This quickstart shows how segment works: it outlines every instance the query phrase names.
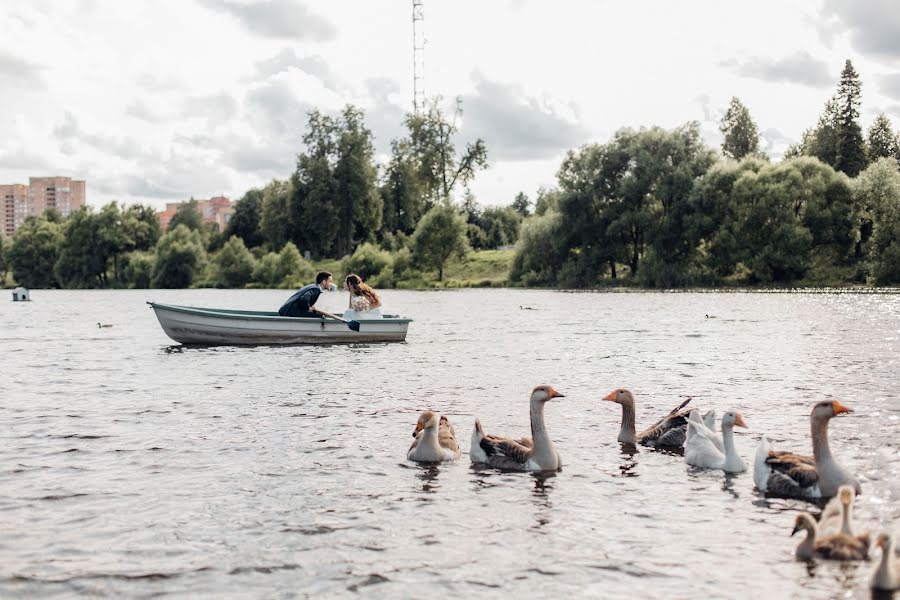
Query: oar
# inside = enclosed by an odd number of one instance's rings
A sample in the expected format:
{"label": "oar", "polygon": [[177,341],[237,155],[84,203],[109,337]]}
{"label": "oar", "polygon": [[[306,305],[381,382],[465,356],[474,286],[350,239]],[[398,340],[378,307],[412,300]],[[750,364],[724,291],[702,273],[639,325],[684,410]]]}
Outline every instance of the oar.
{"label": "oar", "polygon": [[332,314],[326,312],[321,310],[316,311],[321,314],[344,323],[352,330],[358,332],[360,331],[360,323],[355,320],[347,320]]}

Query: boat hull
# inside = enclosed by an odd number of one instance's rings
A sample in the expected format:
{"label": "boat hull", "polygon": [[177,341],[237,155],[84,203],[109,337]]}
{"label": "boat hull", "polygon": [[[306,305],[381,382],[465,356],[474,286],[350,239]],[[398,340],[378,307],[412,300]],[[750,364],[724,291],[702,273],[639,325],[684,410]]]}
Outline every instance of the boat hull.
{"label": "boat hull", "polygon": [[395,318],[360,320],[360,332],[352,331],[345,323],[330,319],[283,317],[274,312],[244,311],[181,306],[147,302],[153,309],[165,333],[172,339],[182,344],[209,345],[330,344],[380,342],[404,342],[411,319]]}

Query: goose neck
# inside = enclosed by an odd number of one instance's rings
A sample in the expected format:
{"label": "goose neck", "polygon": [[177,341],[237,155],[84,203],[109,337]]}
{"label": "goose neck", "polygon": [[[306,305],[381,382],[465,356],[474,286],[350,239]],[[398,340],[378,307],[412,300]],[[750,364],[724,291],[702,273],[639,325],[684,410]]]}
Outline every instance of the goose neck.
{"label": "goose neck", "polygon": [[622,415],[620,433],[618,437],[618,441],[624,443],[635,443],[636,439],[635,420],[635,407],[633,402],[621,402],[622,411]]}

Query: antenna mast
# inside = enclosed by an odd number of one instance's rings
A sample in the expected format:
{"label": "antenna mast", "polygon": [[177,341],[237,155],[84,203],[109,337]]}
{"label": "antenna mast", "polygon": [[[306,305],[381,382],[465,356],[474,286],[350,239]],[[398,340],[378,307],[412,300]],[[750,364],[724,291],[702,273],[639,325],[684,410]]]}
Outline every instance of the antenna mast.
{"label": "antenna mast", "polygon": [[425,94],[424,83],[425,71],[424,54],[425,46],[423,0],[412,0],[412,7],[414,72],[413,75],[413,105],[414,113],[418,114],[421,109],[424,109],[425,103]]}

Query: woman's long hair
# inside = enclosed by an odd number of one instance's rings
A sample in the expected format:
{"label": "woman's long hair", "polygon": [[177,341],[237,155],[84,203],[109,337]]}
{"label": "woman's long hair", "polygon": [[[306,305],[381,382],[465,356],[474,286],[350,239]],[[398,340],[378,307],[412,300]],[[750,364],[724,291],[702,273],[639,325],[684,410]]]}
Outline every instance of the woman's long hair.
{"label": "woman's long hair", "polygon": [[373,308],[381,305],[380,298],[373,288],[363,282],[360,276],[353,274],[347,276],[345,281],[353,292],[358,295],[365,297]]}

